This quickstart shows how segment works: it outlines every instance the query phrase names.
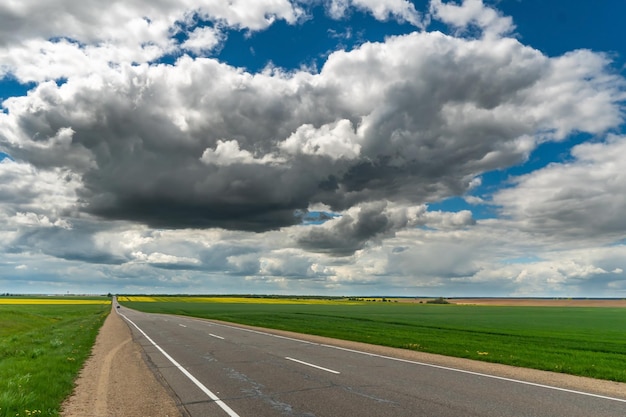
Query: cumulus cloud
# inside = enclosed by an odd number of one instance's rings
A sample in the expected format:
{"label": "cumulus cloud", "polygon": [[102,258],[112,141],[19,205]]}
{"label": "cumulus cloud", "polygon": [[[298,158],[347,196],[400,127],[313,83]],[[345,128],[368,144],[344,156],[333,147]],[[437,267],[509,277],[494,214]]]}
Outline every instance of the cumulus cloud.
{"label": "cumulus cloud", "polygon": [[626,136],[609,135],[606,141],[578,145],[572,149],[572,161],[552,164],[540,170],[513,179],[515,186],[500,191],[494,195],[493,202],[501,207],[501,213],[515,222],[520,227],[534,233],[551,235],[558,239],[596,240],[600,239],[607,243],[621,239],[626,231],[626,220],[622,214],[626,208],[626,177],[622,168],[626,162]]}
{"label": "cumulus cloud", "polygon": [[[26,96],[7,99],[0,114],[0,155],[11,155],[0,161],[0,246],[7,261],[0,262],[0,277],[35,271],[40,282],[55,279],[44,272],[53,267],[62,274],[87,276],[136,290],[213,288],[232,293],[251,283],[269,291],[345,291],[351,288],[435,292],[452,287],[512,294],[539,294],[543,290],[581,294],[592,286],[624,292],[623,241],[626,180],[618,168],[626,164],[626,138],[605,133],[623,124],[626,83],[604,54],[581,49],[551,58],[509,36],[516,29],[511,19],[478,0],[455,2],[430,1],[430,16],[455,28],[455,34],[416,32],[333,52],[317,70],[286,70],[270,65],[260,72],[250,72],[210,57],[225,45],[232,30],[252,36],[279,21],[303,25],[313,4],[280,0],[113,2],[104,10],[92,1],[43,3],[29,0],[0,4],[0,75],[37,83]],[[513,179],[508,188],[478,197],[466,194],[480,185],[482,174],[523,163],[542,142],[561,141],[580,131],[592,134],[597,140],[573,148],[571,159]],[[331,0],[322,2],[331,18],[344,19],[355,10],[424,30],[430,19],[405,0]],[[470,211],[431,211],[428,204],[459,195],[471,204],[495,204],[502,218],[476,221]],[[320,210],[319,222],[308,221],[313,210]],[[601,244],[597,251],[583,251],[590,244]]]}
{"label": "cumulus cloud", "polygon": [[383,239],[395,236],[396,232],[407,227],[426,227],[440,229],[454,229],[467,227],[476,224],[470,212],[465,210],[457,213],[428,211],[427,206],[408,207],[398,206],[382,201],[373,203],[362,204],[357,208],[349,210],[342,215],[326,222],[321,225],[310,228],[297,237],[298,245],[307,250],[343,256],[350,255],[368,245],[379,243]]}
{"label": "cumulus cloud", "polygon": [[144,262],[155,265],[159,266],[184,265],[194,265],[199,264],[198,260],[193,258],[183,257],[156,252],[146,254],[140,251],[131,253],[134,258],[135,258],[137,262]]}
{"label": "cumulus cloud", "polygon": [[[63,0],[43,5],[36,1],[26,0],[18,3],[5,3],[0,8],[0,77],[11,74],[22,82],[39,82],[104,71],[110,66],[152,62],[166,55],[189,51],[195,54],[209,54],[220,48],[226,38],[226,31],[230,29],[254,32],[264,30],[280,19],[293,26],[307,17],[306,4],[284,0],[241,0],[222,2],[210,0],[192,1],[165,0],[157,3],[145,0],[128,2],[112,1],[104,8],[97,2],[87,0],[78,5]],[[396,19],[424,29],[425,24],[421,15],[408,0],[353,0],[346,2],[334,0],[326,4],[330,15],[336,18],[342,17],[348,8],[360,9],[370,13],[378,20]]]}
{"label": "cumulus cloud", "polygon": [[584,296],[600,293],[613,296],[626,290],[623,271],[618,270],[615,265],[621,265],[626,246],[621,246],[572,249],[563,248],[556,250],[543,250],[541,259],[528,260],[524,259],[503,259],[498,263],[489,263],[487,268],[483,268],[473,276],[467,278],[467,283],[483,282],[488,284],[499,281],[507,285],[511,296],[557,295]]}
{"label": "cumulus cloud", "polygon": [[279,144],[281,150],[290,154],[297,154],[318,155],[336,159],[344,158],[351,159],[356,159],[360,152],[361,147],[358,136],[354,130],[352,124],[349,120],[344,119],[316,128],[310,124],[305,124],[301,126],[283,142]]}
{"label": "cumulus cloud", "polygon": [[183,42],[181,46],[185,49],[193,52],[199,55],[211,51],[219,45],[224,39],[224,35],[219,31],[211,27],[199,27],[190,32],[188,39]]}
{"label": "cumulus cloud", "polygon": [[15,224],[27,225],[34,224],[70,228],[70,217],[76,214],[78,209],[76,191],[81,185],[80,178],[70,171],[57,168],[49,170],[39,170],[26,163],[16,162],[6,157],[0,163],[0,198],[2,202],[0,213],[4,221],[4,227],[10,227]]}
{"label": "cumulus cloud", "polygon": [[339,255],[347,255],[363,248],[366,243],[373,239],[383,237],[393,232],[394,224],[384,212],[386,203],[375,203],[362,206],[360,208],[328,222],[321,226],[313,228],[304,233],[298,240],[299,245],[305,249]]}
{"label": "cumulus cloud", "polygon": [[201,159],[202,162],[208,165],[213,165],[226,166],[234,164],[263,164],[275,162],[279,161],[270,155],[266,155],[260,159],[255,158],[251,152],[240,149],[238,142],[236,140],[226,141],[218,140],[216,146],[215,150],[208,148],[203,152]]}
{"label": "cumulus cloud", "polygon": [[428,19],[415,9],[415,5],[406,0],[328,0],[326,4],[327,11],[330,16],[336,19],[340,19],[345,17],[351,7],[371,13],[377,19],[383,21],[394,18],[402,22],[407,22],[414,26],[424,29],[428,23]]}
{"label": "cumulus cloud", "polygon": [[138,221],[156,227],[215,227],[261,231],[299,223],[294,213],[319,202],[341,211],[362,203],[386,200],[419,204],[465,193],[481,173],[522,162],[540,141],[559,140],[570,132],[582,130],[598,133],[613,126],[620,120],[618,76],[609,72],[606,59],[585,51],[552,60],[513,39],[466,40],[435,33],[414,33],[332,54],[319,73],[270,71],[252,74],[211,59],[182,57],[173,65],[145,65],[110,68],[104,73],[69,79],[65,84],[43,83],[26,96],[4,102],[9,113],[0,115],[0,144],[13,156],[45,169],[67,169],[79,176],[83,185],[79,192],[83,211],[110,219]]}
{"label": "cumulus cloud", "polygon": [[[25,97],[8,101],[0,141],[11,155],[44,168],[61,167],[79,175],[84,185],[80,191],[87,212],[107,218],[139,221],[151,225],[173,227],[222,227],[247,230],[264,230],[297,223],[294,210],[305,210],[310,204],[324,203],[339,211],[366,201],[399,200],[420,204],[465,192],[478,174],[524,160],[539,140],[559,139],[569,132],[586,129],[595,133],[613,126],[619,118],[617,85],[602,59],[548,58],[514,40],[468,41],[435,33],[413,34],[331,55],[319,74],[274,72],[250,74],[210,59],[181,58],[175,65],[130,66],[85,78],[72,79],[60,87],[53,83],[42,84]],[[551,79],[558,87],[548,89]],[[562,63],[574,60],[577,66]]]}
{"label": "cumulus cloud", "polygon": [[451,2],[444,2],[441,0],[431,0],[430,5],[430,10],[434,17],[441,21],[452,25],[461,31],[471,25],[476,26],[482,30],[484,37],[497,37],[511,33],[515,28],[512,18],[508,16],[504,16],[496,10],[490,7],[484,5],[483,0],[462,0],[461,5]]}
{"label": "cumulus cloud", "polygon": [[61,227],[69,230],[71,226],[67,220],[63,219],[57,219],[52,221],[45,215],[39,215],[35,213],[29,212],[28,213],[18,212],[14,217],[9,219],[9,223],[10,222],[16,225],[23,226],[53,227]]}
{"label": "cumulus cloud", "polygon": [[[77,4],[63,0],[44,4],[30,0],[17,3],[4,3],[0,9],[0,78],[10,73],[22,82],[37,82],[101,72],[112,66],[151,62],[169,54],[178,53],[182,48],[198,54],[212,51],[223,41],[224,35],[218,27],[254,31],[264,30],[278,19],[294,25],[305,12],[298,6],[286,0],[239,0],[224,2],[210,0],[192,1],[176,1],[168,0],[157,2],[138,0],[130,2],[112,1],[104,9],[99,2],[88,0]],[[190,26],[194,28],[181,45],[175,36]],[[195,28],[199,20],[218,24],[212,28]]]}

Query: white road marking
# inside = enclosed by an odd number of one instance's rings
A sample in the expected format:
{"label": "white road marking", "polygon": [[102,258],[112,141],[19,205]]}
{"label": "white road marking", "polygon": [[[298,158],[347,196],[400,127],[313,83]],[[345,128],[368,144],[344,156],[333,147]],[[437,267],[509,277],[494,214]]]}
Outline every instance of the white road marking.
{"label": "white road marking", "polygon": [[223,340],[224,340],[224,337],[223,337],[209,333],[209,335],[215,338],[217,338]]}
{"label": "white road marking", "polygon": [[340,372],[326,368],[316,365],[306,362],[289,357],[285,357],[285,359],[302,364],[308,366],[322,370],[335,374],[340,374]]}
{"label": "white road marking", "polygon": [[319,344],[321,346],[357,353],[401,362],[408,363],[451,371],[500,380],[515,383],[570,393],[626,403],[626,399],[624,399],[596,394],[547,385],[520,380],[477,372],[465,370],[432,364],[381,355],[329,345]]}
{"label": "white road marking", "polygon": [[188,326],[181,324],[178,325],[185,328]]}
{"label": "white road marking", "polygon": [[[282,339],[290,340],[306,344],[315,345],[332,349],[336,349],[368,356],[375,357],[422,366],[430,367],[449,371],[462,373],[510,382],[525,385],[580,395],[619,402],[626,403],[626,399],[601,395],[587,392],[574,390],[531,382],[493,375],[438,365],[422,362],[398,358],[366,352],[325,344],[317,343],[291,337],[277,335],[261,331],[223,324],[221,323],[211,322],[212,325],[225,327],[246,332],[254,333]],[[206,319],[187,317],[189,319],[207,322]]]}
{"label": "white road marking", "polygon": [[195,377],[184,368],[164,350],[158,345],[140,328],[131,320],[123,314],[117,313],[131,324],[154,346],[177,368],[186,376],[201,390],[210,398],[231,417],[241,417],[221,400]]}

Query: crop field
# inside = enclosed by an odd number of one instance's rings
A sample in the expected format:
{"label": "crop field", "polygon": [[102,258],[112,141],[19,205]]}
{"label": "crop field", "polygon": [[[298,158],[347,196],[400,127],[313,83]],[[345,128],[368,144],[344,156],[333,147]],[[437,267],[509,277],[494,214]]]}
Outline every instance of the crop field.
{"label": "crop field", "polygon": [[148,312],[176,314],[221,320],[257,326],[298,332],[446,355],[617,381],[626,383],[626,308],[568,307],[443,305],[335,300],[312,300],[229,297],[221,300],[217,297],[118,297],[119,301],[129,307]]}
{"label": "crop field", "polygon": [[26,298],[8,297],[0,299],[0,417],[55,416],[59,415],[61,403],[72,391],[75,378],[89,355],[99,329],[110,310],[110,301],[105,296],[98,299],[40,298]]}
{"label": "crop field", "polygon": [[118,296],[118,301],[135,302],[165,302],[170,303],[174,302],[191,303],[213,303],[236,304],[264,304],[303,305],[334,305],[363,304],[359,301],[352,301],[344,299],[331,299],[310,297],[294,298],[270,297],[235,297],[231,296],[207,297],[155,296]]}
{"label": "crop field", "polygon": [[0,297],[0,305],[86,305],[103,304],[110,305],[110,299],[103,297],[63,297],[59,298],[45,297]]}

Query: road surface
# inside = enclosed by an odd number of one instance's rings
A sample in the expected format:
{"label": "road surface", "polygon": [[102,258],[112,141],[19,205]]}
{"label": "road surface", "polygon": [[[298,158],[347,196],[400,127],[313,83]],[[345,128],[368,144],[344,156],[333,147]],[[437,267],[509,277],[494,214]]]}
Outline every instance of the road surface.
{"label": "road surface", "polygon": [[471,416],[518,417],[626,417],[626,399],[593,394],[460,370],[334,347],[199,319],[157,314],[148,314],[121,307],[116,310],[125,318],[149,357],[192,417],[263,417],[276,416],[321,417],[341,416],[410,417],[422,416],[453,417]]}

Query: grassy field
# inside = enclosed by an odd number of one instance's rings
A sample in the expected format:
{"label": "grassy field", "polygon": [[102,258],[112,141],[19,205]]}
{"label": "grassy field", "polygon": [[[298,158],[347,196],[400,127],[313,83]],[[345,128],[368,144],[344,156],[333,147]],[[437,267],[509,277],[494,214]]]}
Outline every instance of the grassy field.
{"label": "grassy field", "polygon": [[216,319],[270,328],[280,329],[427,352],[617,381],[626,382],[626,310],[622,308],[532,307],[474,306],[316,300],[237,298],[222,299],[211,297],[146,297],[142,299],[118,297],[124,305],[143,311],[176,314]]}
{"label": "grassy field", "polygon": [[[110,302],[107,298],[91,299],[78,299],[62,298],[63,303],[59,303],[59,299],[43,298],[23,298],[9,297],[0,299],[0,417],[58,416],[61,402],[72,392],[74,381],[85,360],[89,355],[98,331],[110,309]],[[19,304],[16,300],[23,300]]]}

